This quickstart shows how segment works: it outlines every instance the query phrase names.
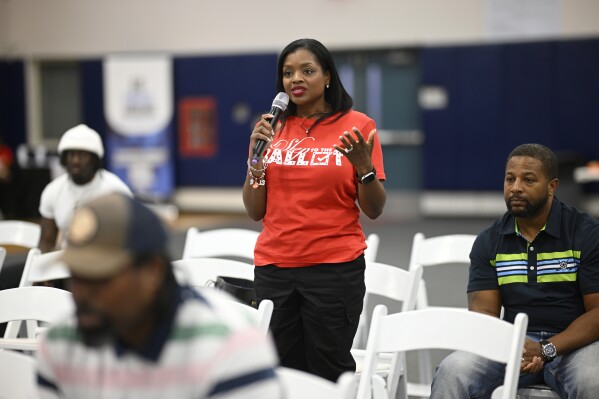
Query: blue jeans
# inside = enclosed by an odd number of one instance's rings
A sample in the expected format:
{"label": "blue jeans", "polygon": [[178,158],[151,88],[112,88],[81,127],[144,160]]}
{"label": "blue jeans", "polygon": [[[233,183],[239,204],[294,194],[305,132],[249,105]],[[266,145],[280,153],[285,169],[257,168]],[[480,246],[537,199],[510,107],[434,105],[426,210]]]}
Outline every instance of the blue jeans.
{"label": "blue jeans", "polygon": [[[505,364],[492,361],[470,353],[458,351],[446,357],[438,366],[432,385],[431,399],[449,399],[490,398],[493,391],[496,387],[502,385],[505,371]],[[533,384],[545,384],[552,388],[562,398],[575,399],[595,399],[599,390],[599,340],[591,344],[569,353],[558,357],[552,362],[546,365],[541,372],[532,374],[520,374],[519,387],[523,387]],[[549,338],[553,334],[528,332],[528,337],[536,341]]]}

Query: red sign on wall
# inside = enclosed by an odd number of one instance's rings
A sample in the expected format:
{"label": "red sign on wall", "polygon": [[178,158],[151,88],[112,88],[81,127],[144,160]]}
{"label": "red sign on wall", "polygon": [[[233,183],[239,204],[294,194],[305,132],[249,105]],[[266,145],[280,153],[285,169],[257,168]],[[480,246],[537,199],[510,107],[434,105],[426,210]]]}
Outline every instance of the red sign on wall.
{"label": "red sign on wall", "polygon": [[212,97],[183,98],[179,103],[179,152],[181,156],[188,157],[209,157],[214,155],[218,149],[216,100]]}

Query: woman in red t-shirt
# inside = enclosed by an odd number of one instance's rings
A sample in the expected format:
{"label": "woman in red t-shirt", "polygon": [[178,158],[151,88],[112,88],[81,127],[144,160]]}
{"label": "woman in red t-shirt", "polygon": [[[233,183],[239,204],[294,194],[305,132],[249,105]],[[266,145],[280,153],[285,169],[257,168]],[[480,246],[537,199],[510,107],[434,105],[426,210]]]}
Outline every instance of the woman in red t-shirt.
{"label": "woman in red t-shirt", "polygon": [[361,211],[373,220],[381,215],[387,197],[382,182],[385,178],[381,148],[374,121],[362,113],[352,110],[353,101],[342,85],[332,57],[325,46],[313,39],[300,39],[289,44],[280,54],[277,69],[277,91],[286,93],[291,99],[274,132],[269,122],[272,115],[264,114],[250,135],[250,152],[257,140],[266,140],[270,146],[257,164],[248,162],[249,169],[243,189],[243,199],[248,215],[255,220],[262,220],[263,228],[255,248],[255,286],[258,299],[271,299],[275,305],[271,327],[282,365],[306,371],[334,381],[345,371],[355,371],[355,363],[350,351],[362,308],[365,291],[364,276],[365,236],[359,221]]}

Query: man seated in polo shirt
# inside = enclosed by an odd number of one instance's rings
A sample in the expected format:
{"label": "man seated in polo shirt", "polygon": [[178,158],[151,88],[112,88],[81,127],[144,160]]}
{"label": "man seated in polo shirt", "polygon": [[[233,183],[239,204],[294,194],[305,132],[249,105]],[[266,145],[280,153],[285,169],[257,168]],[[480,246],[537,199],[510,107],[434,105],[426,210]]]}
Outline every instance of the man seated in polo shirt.
{"label": "man seated in polo shirt", "polygon": [[199,291],[178,285],[167,255],[167,233],[155,214],[139,202],[125,195],[114,193],[94,199],[77,209],[69,229],[67,246],[62,259],[68,266],[72,276],[70,286],[76,306],[76,315],[65,322],[53,326],[42,340],[38,354],[38,385],[41,398],[173,398],[184,399],[213,398],[280,398],[283,394],[273,371],[278,362],[272,341],[255,325],[239,313],[223,310],[222,303],[233,299],[214,289]]}
{"label": "man seated in polo shirt", "polygon": [[[528,315],[529,321],[521,367],[519,387],[542,383],[549,385],[561,398],[597,398],[599,390],[599,266],[599,220],[559,201],[555,196],[559,183],[557,177],[557,157],[552,150],[539,144],[525,144],[514,148],[507,160],[504,182],[504,195],[508,211],[505,215],[477,237],[472,249],[468,291],[468,309],[498,317],[504,307],[504,319],[512,323],[517,313],[523,312]],[[439,366],[432,385],[432,399],[490,398],[494,388],[502,384],[505,365],[462,352],[454,352],[443,360]]]}

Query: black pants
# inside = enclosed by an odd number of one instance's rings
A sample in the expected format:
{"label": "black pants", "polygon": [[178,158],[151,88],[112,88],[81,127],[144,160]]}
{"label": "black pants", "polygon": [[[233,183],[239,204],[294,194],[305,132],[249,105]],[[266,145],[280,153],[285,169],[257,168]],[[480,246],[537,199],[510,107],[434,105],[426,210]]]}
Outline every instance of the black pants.
{"label": "black pants", "polygon": [[308,267],[284,268],[268,265],[255,268],[255,287],[258,301],[268,298],[274,302],[274,310],[270,326],[276,345],[282,366],[303,370],[335,382],[344,371],[355,371],[355,362],[350,351],[362,309],[365,292],[364,272],[365,268],[364,256],[360,257],[352,261],[338,264],[322,264]]}

